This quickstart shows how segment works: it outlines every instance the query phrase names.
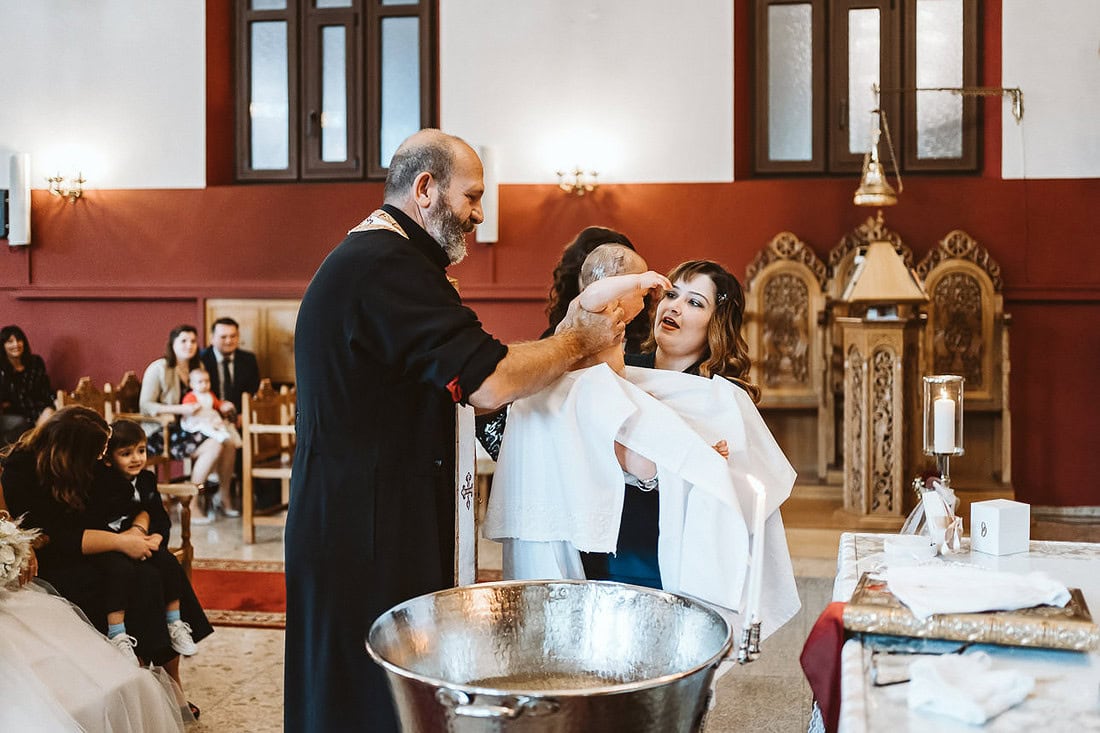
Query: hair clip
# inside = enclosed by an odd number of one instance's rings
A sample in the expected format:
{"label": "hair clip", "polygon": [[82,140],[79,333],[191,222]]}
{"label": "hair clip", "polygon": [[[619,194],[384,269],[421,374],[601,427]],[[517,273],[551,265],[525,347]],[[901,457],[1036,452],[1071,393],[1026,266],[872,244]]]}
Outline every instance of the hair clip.
{"label": "hair clip", "polygon": [[728,297],[729,296],[725,293],[718,293],[717,296],[717,303],[722,304]]}

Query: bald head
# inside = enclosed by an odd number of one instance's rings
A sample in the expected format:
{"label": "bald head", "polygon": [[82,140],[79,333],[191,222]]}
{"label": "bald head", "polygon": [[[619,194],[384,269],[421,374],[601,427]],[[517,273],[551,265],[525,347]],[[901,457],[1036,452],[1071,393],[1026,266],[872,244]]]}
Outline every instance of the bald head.
{"label": "bald head", "polygon": [[418,176],[423,173],[430,174],[439,188],[447,190],[457,162],[461,158],[478,158],[470,145],[458,137],[449,135],[437,129],[427,128],[415,133],[402,142],[392,157],[386,178],[384,195],[386,203],[399,206],[413,194],[413,186]]}
{"label": "bald head", "polygon": [[481,161],[471,146],[459,138],[434,129],[424,129],[412,135],[399,146],[391,161],[385,187],[385,203],[399,208],[441,245],[451,263],[458,263],[466,254],[466,236],[484,219],[480,201],[484,192],[483,169]]}

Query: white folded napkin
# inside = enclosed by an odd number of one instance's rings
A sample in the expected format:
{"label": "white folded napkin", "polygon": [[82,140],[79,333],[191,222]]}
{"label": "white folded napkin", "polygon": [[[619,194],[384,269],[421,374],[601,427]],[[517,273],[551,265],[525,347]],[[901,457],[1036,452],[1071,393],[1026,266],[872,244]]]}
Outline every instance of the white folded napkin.
{"label": "white folded napkin", "polygon": [[1039,605],[1065,606],[1071,597],[1065,585],[1040,572],[1017,574],[961,565],[891,566],[886,572],[886,578],[890,591],[920,619],[934,614],[961,613],[1028,608]]}
{"label": "white folded napkin", "polygon": [[990,719],[1023,701],[1034,687],[1034,678],[1015,670],[992,670],[990,656],[982,651],[963,655],[950,654],[936,657],[919,659],[910,665],[910,680],[908,694],[909,709],[946,715],[972,725],[983,725]]}

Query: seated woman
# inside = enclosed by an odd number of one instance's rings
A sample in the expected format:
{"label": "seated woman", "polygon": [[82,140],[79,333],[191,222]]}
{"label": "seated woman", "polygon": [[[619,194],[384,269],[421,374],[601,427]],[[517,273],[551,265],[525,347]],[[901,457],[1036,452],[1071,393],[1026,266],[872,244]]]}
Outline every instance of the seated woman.
{"label": "seated woman", "polygon": [[[650,353],[629,359],[622,379],[601,365],[570,373],[539,394],[512,404],[485,525],[486,537],[511,540],[505,546],[505,577],[584,577],[576,550],[604,554],[585,563],[592,577],[615,579],[686,593],[733,611],[742,607],[749,548],[748,524],[754,497],[750,476],[761,482],[766,489],[765,582],[761,613],[765,637],[798,612],[799,604],[778,506],[789,496],[795,474],[758,414],[744,378],[748,364],[740,331],[744,300],[737,280],[714,262],[694,261],[678,266],[670,275],[672,285],[658,305]],[[630,486],[624,488],[621,458],[631,460]]]}
{"label": "seated woman", "polygon": [[54,411],[54,395],[50,385],[43,359],[31,350],[29,341],[21,328],[15,325],[9,325],[0,329],[0,342],[3,346],[3,354],[0,359],[0,436],[5,444],[15,442],[22,433],[45,421]]}
{"label": "seated woman", "polygon": [[[100,632],[110,635],[110,622],[117,607],[125,606],[128,627],[141,637],[136,641],[124,635],[98,644],[87,643],[79,630],[64,638],[96,658],[80,661],[86,668],[111,670],[119,659],[134,669],[141,668],[134,655],[161,666],[170,678],[179,684],[179,654],[173,649],[158,570],[143,561],[158,549],[159,537],[146,535],[139,527],[116,532],[104,525],[105,510],[98,502],[103,486],[114,486],[123,480],[99,461],[107,451],[110,430],[100,415],[86,408],[75,406],[60,410],[8,450],[0,477],[5,502],[12,512],[23,515],[23,526],[41,529],[48,540],[37,553],[39,576],[75,605]],[[99,560],[115,555],[131,567],[127,577],[111,585]],[[206,621],[188,583],[179,599],[181,607],[198,608],[199,617]],[[70,681],[96,691],[99,680],[78,679]],[[179,718],[176,701],[169,699],[170,718]],[[209,625],[196,627],[195,636],[199,638],[211,632]],[[126,712],[127,699],[112,701]],[[42,601],[20,598],[28,604],[46,606]],[[48,618],[55,619],[65,614],[50,612]],[[68,628],[63,623],[56,631],[59,635]],[[143,711],[136,712],[139,721],[145,720]],[[148,714],[165,717],[154,709]],[[94,696],[86,704],[95,705]],[[161,730],[152,725],[145,730]]]}
{"label": "seated woman", "polygon": [[[143,414],[154,417],[161,415],[192,416],[203,407],[197,402],[182,404],[182,398],[188,392],[191,370],[204,368],[198,354],[198,333],[194,326],[181,325],[171,329],[164,357],[155,360],[146,368],[142,381],[140,400],[140,408]],[[188,432],[177,421],[169,427],[169,446],[164,446],[163,433],[158,423],[150,421],[143,424],[148,440],[149,453],[157,456],[166,452],[175,460],[190,458],[192,462],[191,481],[203,488],[211,473],[216,472],[223,487],[223,511],[228,516],[239,516],[239,511],[232,507],[232,493],[229,489],[233,475],[237,450],[231,442],[222,443],[208,438],[202,432]],[[197,508],[192,515],[191,524],[207,524],[215,519],[215,506],[209,502],[205,510]]]}

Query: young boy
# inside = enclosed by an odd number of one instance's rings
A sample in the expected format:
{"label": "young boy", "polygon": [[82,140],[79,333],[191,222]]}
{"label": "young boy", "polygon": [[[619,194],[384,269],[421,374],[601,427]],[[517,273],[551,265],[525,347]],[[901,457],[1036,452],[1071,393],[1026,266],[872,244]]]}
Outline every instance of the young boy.
{"label": "young boy", "polygon": [[[148,643],[157,637],[164,639],[164,630],[152,619],[157,612],[150,594],[155,595],[162,625],[166,626],[168,646],[177,654],[188,656],[196,654],[195,638],[202,639],[213,631],[182,568],[167,548],[170,531],[170,521],[159,494],[155,475],[146,469],[146,436],[141,426],[131,420],[119,419],[114,422],[104,458],[105,467],[94,483],[88,509],[91,516],[100,517],[108,528],[118,533],[140,533],[149,541],[151,552],[141,563],[154,569],[160,582],[155,592],[145,579],[138,590],[125,587],[126,582],[136,582],[137,575],[124,569],[129,559],[113,551],[95,557],[102,559],[105,583],[116,586],[110,596],[127,600],[107,604],[114,608],[108,615],[108,639],[128,636],[128,628]],[[168,659],[152,659],[164,665],[171,675],[174,670]],[[135,609],[140,609],[137,620],[133,618]],[[131,638],[131,650],[138,641]]]}

